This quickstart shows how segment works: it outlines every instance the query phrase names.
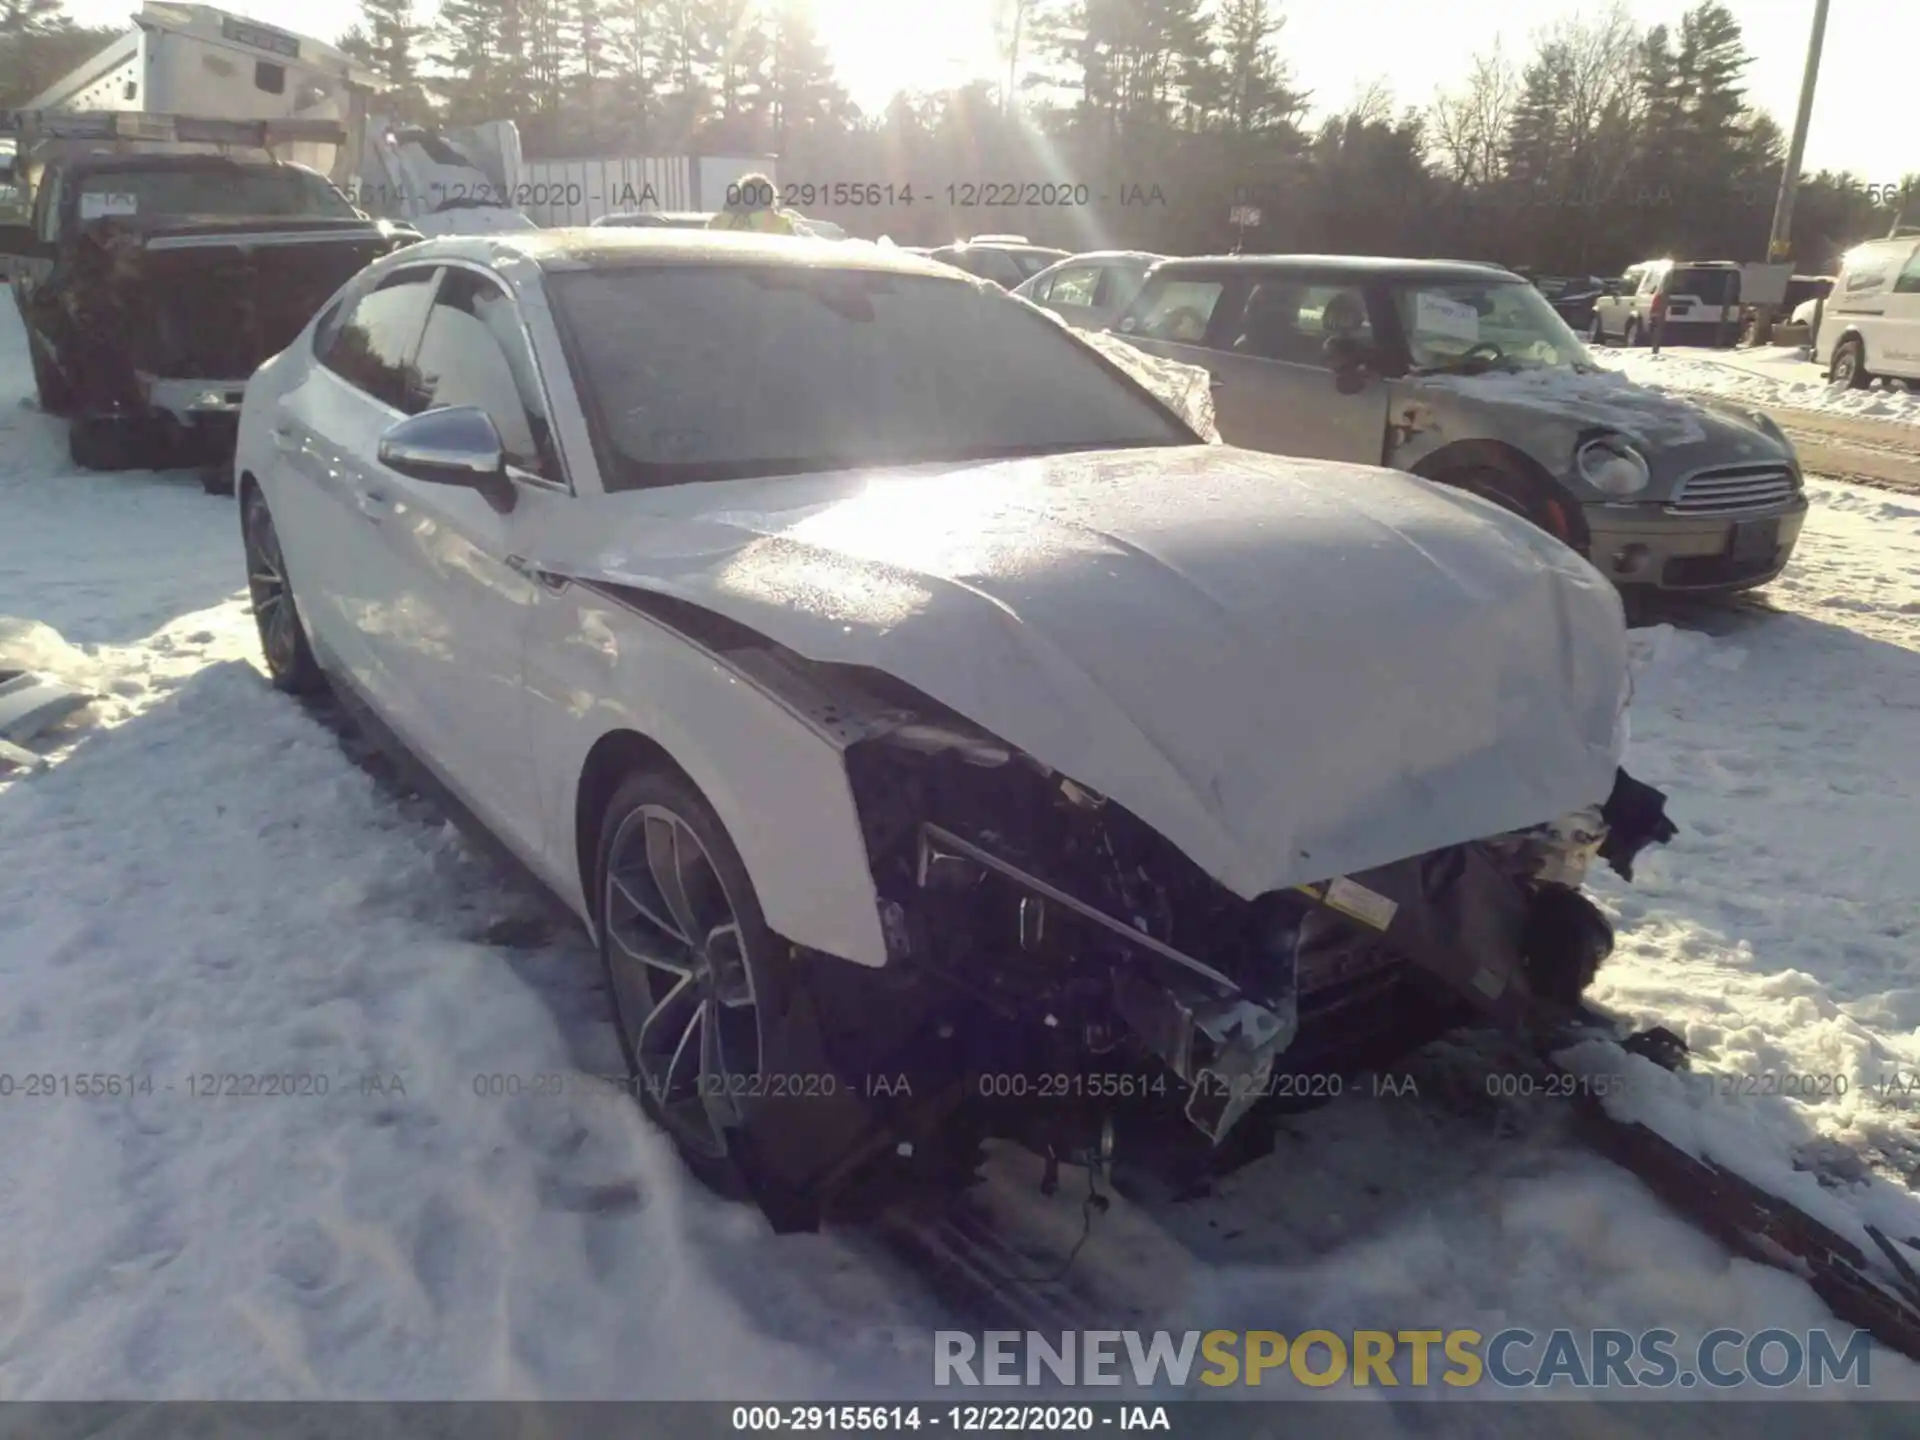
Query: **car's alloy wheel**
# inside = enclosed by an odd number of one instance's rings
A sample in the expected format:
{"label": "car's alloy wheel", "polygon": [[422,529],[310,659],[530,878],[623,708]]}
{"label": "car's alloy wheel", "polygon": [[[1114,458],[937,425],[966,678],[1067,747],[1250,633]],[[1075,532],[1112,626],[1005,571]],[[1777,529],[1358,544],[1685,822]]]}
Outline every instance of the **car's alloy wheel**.
{"label": "car's alloy wheel", "polygon": [[1859,340],[1849,338],[1836,348],[1830,373],[1830,382],[1852,389],[1865,387],[1870,378],[1863,364],[1863,352]]}
{"label": "car's alloy wheel", "polygon": [[651,802],[634,807],[621,818],[605,853],[601,919],[617,1018],[643,1102],[691,1156],[724,1163],[730,1156],[728,1134],[740,1127],[760,1073],[763,1051],[757,973],[763,958],[753,953],[765,931],[761,924],[742,924],[740,906],[693,824],[668,804]]}
{"label": "car's alloy wheel", "polygon": [[310,693],[323,682],[305,636],[274,523],[263,495],[256,488],[249,493],[242,512],[243,540],[248,573],[248,586],[264,657],[275,686],[290,693]]}

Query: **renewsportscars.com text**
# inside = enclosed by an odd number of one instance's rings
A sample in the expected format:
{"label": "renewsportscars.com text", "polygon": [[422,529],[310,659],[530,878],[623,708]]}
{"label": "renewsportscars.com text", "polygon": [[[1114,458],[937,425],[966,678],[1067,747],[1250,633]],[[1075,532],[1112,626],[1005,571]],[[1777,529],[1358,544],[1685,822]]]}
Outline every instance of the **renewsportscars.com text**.
{"label": "renewsportscars.com text", "polygon": [[936,1331],[933,1382],[938,1386],[1164,1386],[1253,1387],[1406,1386],[1609,1389],[1841,1386],[1864,1390],[1871,1382],[1871,1337],[1865,1332],[1713,1329],[1689,1345],[1671,1330],[1558,1329],[1543,1333],[1511,1327],[1487,1336],[1476,1330],[1307,1330],[1291,1336],[1274,1331],[1169,1331],[987,1332]]}

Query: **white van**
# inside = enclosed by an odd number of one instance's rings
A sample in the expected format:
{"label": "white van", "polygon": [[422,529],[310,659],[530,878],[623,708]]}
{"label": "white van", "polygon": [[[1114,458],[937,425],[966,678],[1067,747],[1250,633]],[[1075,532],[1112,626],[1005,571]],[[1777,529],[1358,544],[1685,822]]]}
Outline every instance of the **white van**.
{"label": "white van", "polygon": [[1844,255],[1841,272],[1827,300],[1813,352],[1814,363],[1827,365],[1830,381],[1862,389],[1877,375],[1920,381],[1920,232],[1864,243]]}

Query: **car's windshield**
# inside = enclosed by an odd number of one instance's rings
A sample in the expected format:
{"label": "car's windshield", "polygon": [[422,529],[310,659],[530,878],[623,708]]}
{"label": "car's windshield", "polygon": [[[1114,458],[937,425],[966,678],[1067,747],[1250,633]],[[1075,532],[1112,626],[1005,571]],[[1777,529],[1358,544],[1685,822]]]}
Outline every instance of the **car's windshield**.
{"label": "car's windshield", "polygon": [[617,489],[919,462],[1004,458],[1082,450],[1194,444],[1198,438],[1163,405],[1045,316],[1003,294],[951,279],[816,267],[667,265],[555,273],[548,282],[571,345],[574,376],[600,433],[608,488]]}
{"label": "car's windshield", "polygon": [[1393,286],[1392,294],[1416,373],[1479,373],[1487,370],[1596,369],[1591,354],[1542,294],[1531,283],[1516,281],[1476,281]]}
{"label": "car's windshield", "polygon": [[134,169],[92,172],[78,186],[78,217],[82,222],[113,215],[292,217],[311,216],[353,218],[357,213],[345,197],[317,175],[296,167],[264,165],[252,166],[222,165],[203,168]]}

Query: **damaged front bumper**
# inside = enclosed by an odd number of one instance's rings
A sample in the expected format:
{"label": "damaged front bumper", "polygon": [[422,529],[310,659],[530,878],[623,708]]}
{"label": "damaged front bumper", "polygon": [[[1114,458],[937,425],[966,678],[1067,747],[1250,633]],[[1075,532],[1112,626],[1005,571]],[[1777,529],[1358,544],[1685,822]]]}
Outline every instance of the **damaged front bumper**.
{"label": "damaged front bumper", "polygon": [[[1451,847],[1363,872],[1260,898],[1230,932],[1215,931],[1232,953],[1202,958],[1159,936],[1145,912],[1124,918],[1069,892],[1064,884],[944,825],[919,825],[915,885],[1008,917],[1008,941],[1041,971],[1063,959],[1105,954],[1107,964],[1093,966],[1098,994],[1082,988],[1076,1011],[1067,995],[1074,982],[1058,977],[1060,995],[1044,999],[1045,1025],[1098,1037],[1108,1022],[1186,1087],[1183,1114],[1191,1126],[1216,1146],[1272,1088],[1276,1069],[1306,1028],[1332,1024],[1313,997],[1339,977],[1410,966],[1488,1023],[1511,1029],[1571,1011],[1613,946],[1612,928],[1577,888],[1591,860],[1602,857],[1629,878],[1634,855],[1674,834],[1661,794],[1620,771],[1607,804],[1532,831]],[[1308,1036],[1331,1068],[1341,1068],[1341,1035]],[[1406,994],[1380,989],[1385,1004],[1406,1004]],[[1051,982],[1036,974],[1038,996]]]}

